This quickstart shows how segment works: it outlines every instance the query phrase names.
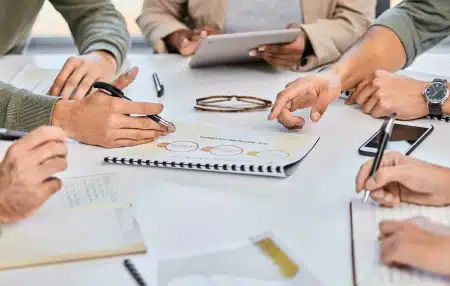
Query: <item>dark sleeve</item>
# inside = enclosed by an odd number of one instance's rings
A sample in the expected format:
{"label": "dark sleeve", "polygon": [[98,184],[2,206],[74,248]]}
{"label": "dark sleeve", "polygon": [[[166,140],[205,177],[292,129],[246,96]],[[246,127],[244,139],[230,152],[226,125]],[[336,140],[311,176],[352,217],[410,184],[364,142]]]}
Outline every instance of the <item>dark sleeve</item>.
{"label": "dark sleeve", "polygon": [[387,27],[397,34],[404,47],[407,58],[406,66],[410,65],[414,60],[418,56],[436,45],[450,34],[450,0],[404,0],[400,4],[384,13],[375,21],[373,25],[378,25]]}
{"label": "dark sleeve", "polygon": [[115,8],[111,1],[107,0],[50,0],[55,9],[60,12],[67,22],[71,31],[78,49],[81,54],[97,50],[104,50],[110,52],[116,59],[119,68],[121,67],[126,56],[129,44],[129,36],[126,23],[123,17]]}

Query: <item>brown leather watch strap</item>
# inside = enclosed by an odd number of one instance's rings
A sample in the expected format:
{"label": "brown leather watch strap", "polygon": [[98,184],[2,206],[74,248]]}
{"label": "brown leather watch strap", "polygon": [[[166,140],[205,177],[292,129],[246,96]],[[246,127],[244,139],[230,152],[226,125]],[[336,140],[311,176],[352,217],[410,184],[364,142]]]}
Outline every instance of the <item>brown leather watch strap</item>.
{"label": "brown leather watch strap", "polygon": [[428,103],[429,113],[430,115],[434,115],[437,116],[442,115],[443,111],[442,110],[442,105],[439,103]]}

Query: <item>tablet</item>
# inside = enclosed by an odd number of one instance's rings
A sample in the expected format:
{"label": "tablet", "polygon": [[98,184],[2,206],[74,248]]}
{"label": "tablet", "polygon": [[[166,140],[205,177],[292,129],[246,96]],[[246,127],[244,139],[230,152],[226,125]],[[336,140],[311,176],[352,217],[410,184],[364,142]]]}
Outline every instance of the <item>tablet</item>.
{"label": "tablet", "polygon": [[263,31],[243,33],[239,33],[218,35],[212,35],[205,38],[200,45],[197,51],[192,58],[190,62],[190,67],[194,68],[199,67],[226,64],[235,64],[261,60],[249,56],[249,51],[262,45],[273,44],[280,44],[293,42],[301,31],[301,29],[283,29],[281,30]]}

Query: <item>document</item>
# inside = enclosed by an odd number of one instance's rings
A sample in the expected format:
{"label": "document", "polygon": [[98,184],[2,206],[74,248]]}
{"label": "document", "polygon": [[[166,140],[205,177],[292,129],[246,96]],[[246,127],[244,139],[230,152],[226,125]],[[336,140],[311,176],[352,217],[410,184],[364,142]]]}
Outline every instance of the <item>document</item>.
{"label": "document", "polygon": [[34,93],[46,95],[49,91],[55,79],[59,72],[58,70],[40,68],[33,64],[27,64],[17,71],[9,83],[10,84],[16,87],[34,92]]}
{"label": "document", "polygon": [[280,243],[276,242],[272,234],[265,234],[258,237],[249,239],[249,242],[226,247],[213,251],[207,251],[204,253],[188,255],[166,260],[161,262],[158,268],[158,285],[163,286],[235,286],[239,285],[246,286],[252,285],[259,286],[322,286],[321,282],[310,272],[305,265],[295,261],[287,254],[287,250],[280,247]]}
{"label": "document", "polygon": [[425,285],[430,286],[439,286],[450,285],[450,279],[415,269],[388,267],[383,264],[380,259],[380,252],[378,239],[379,233],[379,223],[384,220],[390,219],[401,220],[420,217],[427,218],[435,222],[450,225],[450,207],[429,207],[410,205],[406,204],[393,208],[382,208],[372,203],[366,204],[362,204],[359,200],[351,202],[352,239],[353,253],[354,279],[355,285],[362,286],[382,286],[386,285],[405,286]]}
{"label": "document", "polygon": [[117,202],[118,194],[112,189],[111,180],[112,174],[87,177],[69,178],[63,181],[64,187],[51,198],[35,215],[17,223],[5,225],[0,228],[0,270],[82,260],[134,254],[146,252],[145,244],[137,221],[134,216],[130,204]]}
{"label": "document", "polygon": [[319,137],[298,134],[267,132],[261,132],[239,128],[219,128],[212,126],[193,125],[178,123],[176,133],[158,139],[151,143],[120,150],[112,150],[109,157],[104,158],[106,162],[119,164],[136,165],[144,165],[156,167],[179,168],[221,172],[238,173],[269,176],[286,177],[292,174],[292,167],[301,161],[311,151],[318,141]]}

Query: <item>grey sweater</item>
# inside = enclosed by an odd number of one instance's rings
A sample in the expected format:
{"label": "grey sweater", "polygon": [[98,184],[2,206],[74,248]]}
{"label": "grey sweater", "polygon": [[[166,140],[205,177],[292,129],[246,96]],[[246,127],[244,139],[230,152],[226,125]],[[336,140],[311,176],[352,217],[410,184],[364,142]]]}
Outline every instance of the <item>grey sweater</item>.
{"label": "grey sweater", "polygon": [[[129,44],[129,37],[124,19],[109,0],[49,0],[55,8],[67,21],[80,55],[95,50],[107,50],[117,59],[118,67],[122,66]],[[19,90],[9,85],[0,82],[0,127],[18,130],[30,130],[42,125],[50,125],[53,110],[58,98],[33,94],[25,90]],[[19,53],[23,50],[37,16],[45,0],[0,0],[0,55]]]}

